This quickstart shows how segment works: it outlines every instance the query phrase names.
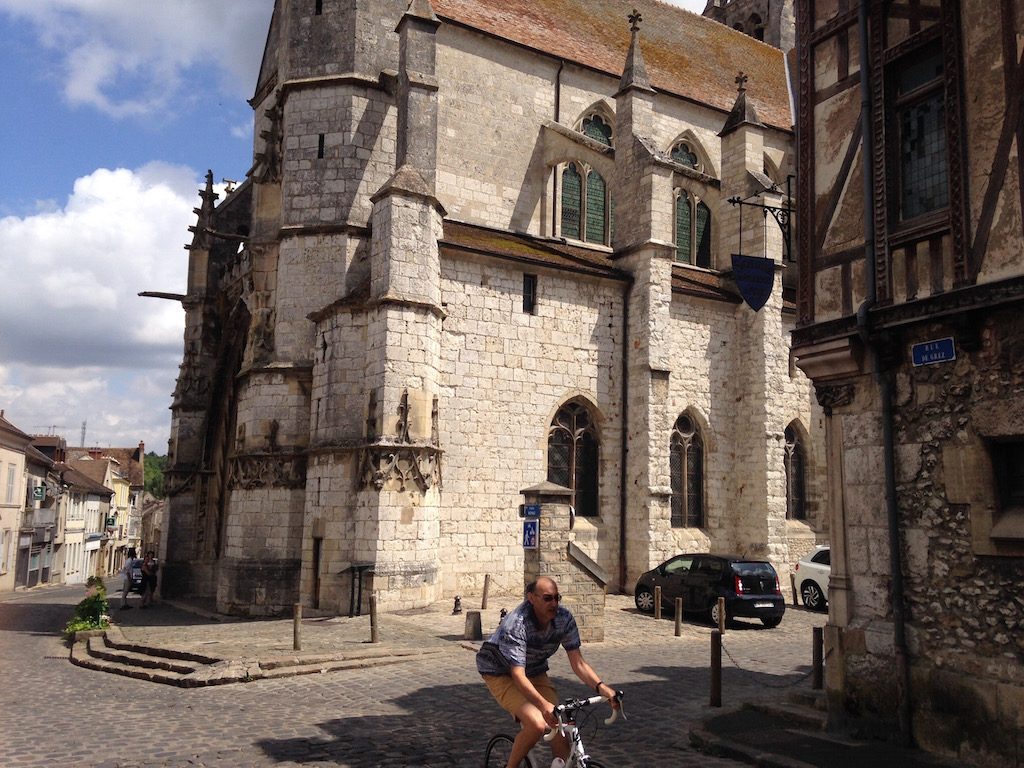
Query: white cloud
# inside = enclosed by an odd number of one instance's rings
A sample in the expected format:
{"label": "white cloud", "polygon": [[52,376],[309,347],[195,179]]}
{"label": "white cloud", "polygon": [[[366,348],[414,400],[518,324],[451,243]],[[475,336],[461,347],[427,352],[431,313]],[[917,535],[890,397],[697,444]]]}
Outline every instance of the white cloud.
{"label": "white cloud", "polygon": [[62,207],[32,215],[0,219],[0,274],[4,275],[4,300],[0,305],[0,408],[6,408],[10,420],[25,431],[35,432],[49,424],[72,428],[65,437],[77,444],[79,422],[89,420],[90,442],[132,445],[143,439],[162,452],[168,435],[170,396],[181,357],[184,314],[179,303],[137,296],[144,289],[184,294],[186,287],[188,226],[193,223],[200,179],[189,169],[155,162],[137,170],[101,169],[75,181],[74,191]]}
{"label": "white cloud", "polygon": [[86,104],[112,117],[152,115],[164,108],[189,83],[188,73],[193,67],[218,71],[223,91],[233,99],[251,95],[274,0],[174,0],[170,2],[126,2],[122,0],[0,0],[0,11],[32,24],[42,45],[58,58],[64,79],[64,95],[72,105]]}

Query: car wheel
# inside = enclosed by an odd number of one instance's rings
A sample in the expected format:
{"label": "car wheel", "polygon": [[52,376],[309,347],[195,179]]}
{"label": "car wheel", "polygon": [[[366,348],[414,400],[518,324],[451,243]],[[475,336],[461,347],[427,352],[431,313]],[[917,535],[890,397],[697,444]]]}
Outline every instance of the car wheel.
{"label": "car wheel", "polygon": [[[717,600],[712,603],[709,609],[711,623],[718,627],[719,623],[719,605]],[[726,623],[729,622],[728,610],[726,608]]]}
{"label": "car wheel", "polygon": [[762,624],[767,628],[774,628],[778,626],[781,622],[782,618],[780,617],[762,617],[761,620]]}
{"label": "car wheel", "polygon": [[655,600],[653,592],[646,586],[637,587],[635,594],[635,604],[640,611],[647,613],[653,613],[655,605]]}
{"label": "car wheel", "polygon": [[824,609],[825,603],[825,598],[820,589],[814,582],[808,581],[801,586],[801,595],[804,606],[809,609],[819,611]]}

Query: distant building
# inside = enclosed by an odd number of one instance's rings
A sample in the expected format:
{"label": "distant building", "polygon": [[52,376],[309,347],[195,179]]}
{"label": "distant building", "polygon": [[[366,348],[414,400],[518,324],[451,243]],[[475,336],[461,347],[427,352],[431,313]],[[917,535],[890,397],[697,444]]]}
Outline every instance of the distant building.
{"label": "distant building", "polygon": [[788,52],[795,46],[795,21],[793,0],[709,0],[702,15],[717,21],[752,37]]}
{"label": "distant building", "polygon": [[969,763],[1020,766],[1024,741],[1024,231],[1021,99],[1023,19],[1021,4],[975,0],[884,3],[857,4],[798,0],[800,276],[794,350],[798,365],[810,376],[825,414],[832,544],[825,668],[830,720],[895,735]]}
{"label": "distant building", "polygon": [[[4,412],[0,409],[0,592],[11,591],[15,588],[17,555],[21,539],[20,531],[25,502],[25,457],[32,438],[5,418]],[[26,541],[31,544],[31,535]]]}

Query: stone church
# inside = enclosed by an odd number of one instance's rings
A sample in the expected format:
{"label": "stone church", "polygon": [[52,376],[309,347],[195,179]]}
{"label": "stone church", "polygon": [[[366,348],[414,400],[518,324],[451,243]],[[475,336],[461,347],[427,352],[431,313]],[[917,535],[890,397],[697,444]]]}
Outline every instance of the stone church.
{"label": "stone church", "polygon": [[[770,558],[781,572],[827,533],[821,496],[818,413],[809,382],[791,360],[789,334],[795,323],[795,266],[781,225],[760,206],[788,212],[785,182],[795,167],[790,91],[784,52],[719,22],[652,0],[276,0],[255,95],[255,158],[244,182],[219,199],[209,174],[190,248],[184,354],[174,398],[167,484],[169,515],[164,591],[214,599],[220,612],[277,615],[297,603],[327,612],[364,608],[371,593],[383,610],[413,607],[481,589],[486,578],[509,595],[521,592],[524,566],[523,491],[545,483],[569,489],[573,549],[609,590],[631,591],[638,575],[677,551],[730,550]],[[757,312],[742,298],[731,254],[767,259],[764,305]]]}

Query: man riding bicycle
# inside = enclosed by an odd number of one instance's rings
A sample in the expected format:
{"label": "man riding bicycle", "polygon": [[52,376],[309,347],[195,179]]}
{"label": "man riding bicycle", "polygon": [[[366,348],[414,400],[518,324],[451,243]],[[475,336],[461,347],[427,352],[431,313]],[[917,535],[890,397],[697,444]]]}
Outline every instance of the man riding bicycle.
{"label": "man riding bicycle", "polygon": [[[482,646],[476,657],[477,668],[497,702],[520,722],[521,730],[515,738],[507,768],[516,768],[545,732],[545,728],[556,726],[554,707],[558,702],[556,692],[547,674],[549,658],[556,653],[559,645],[565,648],[572,670],[584,684],[611,700],[611,706],[618,708],[614,690],[603,682],[583,657],[580,648],[581,642],[576,622],[571,612],[560,604],[561,599],[555,581],[548,577],[541,577],[527,585],[526,600],[506,616],[492,636]],[[569,753],[569,746],[561,734],[556,734],[551,743],[553,754],[565,760]]]}

